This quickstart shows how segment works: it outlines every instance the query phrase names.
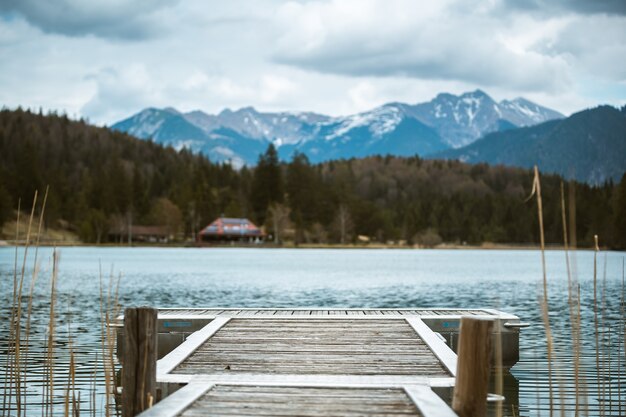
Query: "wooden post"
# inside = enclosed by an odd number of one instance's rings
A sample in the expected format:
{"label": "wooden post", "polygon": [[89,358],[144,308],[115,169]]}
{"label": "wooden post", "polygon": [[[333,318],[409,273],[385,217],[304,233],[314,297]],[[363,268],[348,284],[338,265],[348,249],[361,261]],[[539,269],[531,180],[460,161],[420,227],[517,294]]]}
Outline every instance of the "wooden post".
{"label": "wooden post", "polygon": [[490,371],[491,344],[493,324],[493,319],[470,317],[462,317],[459,337],[456,381],[454,391],[452,407],[460,417],[484,417],[486,413],[487,394]]}
{"label": "wooden post", "polygon": [[150,407],[156,397],[156,373],[157,351],[157,309],[146,307],[126,308],[124,315],[124,349],[122,365],[122,417],[133,417]]}

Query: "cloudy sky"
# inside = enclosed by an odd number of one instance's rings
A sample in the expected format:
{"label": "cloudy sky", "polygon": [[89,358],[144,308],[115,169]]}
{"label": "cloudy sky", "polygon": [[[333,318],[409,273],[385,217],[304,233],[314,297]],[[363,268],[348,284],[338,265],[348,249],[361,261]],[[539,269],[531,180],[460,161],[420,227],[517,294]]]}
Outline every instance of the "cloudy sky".
{"label": "cloudy sky", "polygon": [[415,103],[429,100],[440,92],[459,93],[481,88],[498,100],[523,96],[567,114],[599,103],[626,104],[626,0],[445,0],[429,1],[407,0],[250,1],[166,0],[0,0],[0,106],[53,109],[100,124],[110,124],[149,106],[160,107],[171,106],[184,111],[199,109],[212,113],[251,105],[261,110],[313,111],[336,115],[355,113],[392,101]]}

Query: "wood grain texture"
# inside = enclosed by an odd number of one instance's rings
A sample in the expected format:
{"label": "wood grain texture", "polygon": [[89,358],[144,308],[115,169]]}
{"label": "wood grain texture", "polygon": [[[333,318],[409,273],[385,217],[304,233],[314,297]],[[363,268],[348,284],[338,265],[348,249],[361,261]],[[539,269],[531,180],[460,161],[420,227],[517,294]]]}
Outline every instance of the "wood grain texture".
{"label": "wood grain texture", "polygon": [[483,417],[486,413],[487,392],[491,367],[490,363],[491,349],[491,336],[494,323],[493,319],[469,317],[462,317],[459,340],[456,378],[452,407],[460,417]]}
{"label": "wood grain texture", "polygon": [[216,416],[284,416],[366,416],[370,415],[383,416],[422,416],[405,391],[398,388],[287,387],[273,386],[249,386],[217,385],[199,398],[179,416],[183,417]]}
{"label": "wood grain texture", "polygon": [[255,317],[258,316],[262,317],[271,316],[283,317],[292,316],[345,316],[349,315],[354,316],[367,316],[371,315],[386,316],[452,316],[473,315],[497,315],[501,313],[494,310],[480,309],[325,309],[321,308],[303,309],[239,309],[233,308],[229,309],[209,308],[184,309],[170,308],[170,309],[159,309],[159,317],[164,318],[172,316],[190,317],[197,316]]}
{"label": "wood grain texture", "polygon": [[122,413],[123,417],[133,417],[148,408],[150,401],[156,399],[156,374],[157,352],[157,310],[153,308],[142,307],[140,308],[128,308],[125,312],[124,334],[125,350],[124,348],[123,368]]}
{"label": "wood grain texture", "polygon": [[378,375],[413,375],[437,377],[446,377],[450,376],[424,341],[406,321],[381,319],[355,320],[348,318],[337,320],[307,318],[288,320],[268,318],[259,319],[233,318],[202,344],[172,371],[176,374],[226,374],[240,372],[272,374]]}

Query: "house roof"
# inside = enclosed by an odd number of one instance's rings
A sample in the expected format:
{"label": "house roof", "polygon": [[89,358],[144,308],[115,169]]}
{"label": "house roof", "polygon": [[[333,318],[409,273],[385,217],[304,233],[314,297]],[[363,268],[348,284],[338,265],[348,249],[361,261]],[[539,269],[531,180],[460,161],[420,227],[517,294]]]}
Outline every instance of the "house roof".
{"label": "house roof", "polygon": [[211,236],[230,236],[259,237],[263,236],[263,232],[247,218],[234,218],[220,217],[200,231],[200,235]]}

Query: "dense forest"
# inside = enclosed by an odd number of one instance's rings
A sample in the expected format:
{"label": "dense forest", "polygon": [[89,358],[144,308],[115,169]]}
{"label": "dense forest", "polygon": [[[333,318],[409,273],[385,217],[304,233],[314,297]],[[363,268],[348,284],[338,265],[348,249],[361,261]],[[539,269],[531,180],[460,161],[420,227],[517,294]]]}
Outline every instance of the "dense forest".
{"label": "dense forest", "polygon": [[[179,240],[190,239],[203,227],[219,216],[246,217],[263,226],[279,241],[292,240],[298,243],[348,243],[357,241],[402,242],[432,246],[441,242],[476,244],[484,242],[507,243],[538,243],[538,217],[534,200],[526,201],[532,189],[533,174],[529,170],[481,164],[471,165],[459,162],[383,156],[311,164],[305,155],[296,153],[288,163],[281,163],[272,145],[260,156],[256,167],[236,170],[227,164],[218,164],[184,150],[179,151],[55,114],[44,115],[20,110],[2,110],[0,114],[0,224],[13,218],[19,198],[22,208],[30,207],[35,190],[49,189],[45,218],[48,227],[63,227],[76,232],[84,242],[104,243],[111,239],[111,232],[126,224],[166,226]],[[565,184],[566,197],[574,208],[578,245],[590,246],[596,233],[604,245],[626,249],[626,179],[625,175],[619,184],[608,183],[595,187],[578,183]],[[546,240],[550,243],[562,243],[561,208],[561,177],[541,176]]]}

